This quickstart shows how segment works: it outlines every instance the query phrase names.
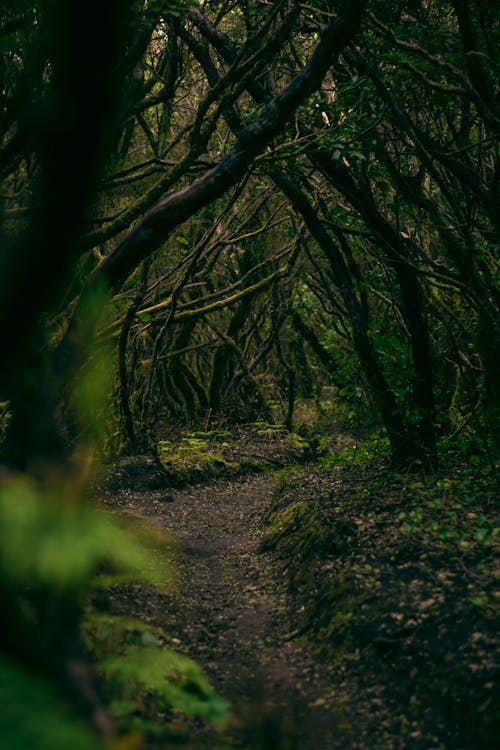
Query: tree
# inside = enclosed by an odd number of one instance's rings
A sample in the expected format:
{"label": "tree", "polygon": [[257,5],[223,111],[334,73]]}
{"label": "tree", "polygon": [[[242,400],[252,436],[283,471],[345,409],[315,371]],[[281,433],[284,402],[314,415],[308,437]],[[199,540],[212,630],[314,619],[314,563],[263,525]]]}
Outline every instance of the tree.
{"label": "tree", "polygon": [[[384,425],[396,464],[434,466],[440,438],[461,436],[495,462],[500,418],[500,344],[498,275],[499,195],[498,17],[493,3],[481,0],[375,2],[263,3],[211,1],[197,7],[177,2],[19,2],[0,5],[3,56],[0,71],[2,86],[0,170],[3,179],[0,272],[2,447],[5,465],[35,479],[28,496],[43,499],[48,476],[74,477],[74,446],[101,438],[97,392],[104,375],[113,375],[120,433],[113,450],[153,449],[158,430],[179,420],[192,424],[222,413],[234,420],[273,415],[269,391],[284,404],[282,419],[291,428],[296,394],[309,396],[330,382],[349,411],[360,400],[370,422]],[[59,679],[81,647],[78,634],[81,589],[62,598],[47,638],[49,658],[59,633],[66,633],[57,666]],[[17,590],[4,575],[2,592],[11,605],[3,633],[10,652],[49,668],[41,650],[23,651],[29,632]],[[60,480],[62,501],[81,496],[80,480]],[[35,608],[41,620],[55,592],[47,586]],[[112,350],[114,364],[101,353]]]}
{"label": "tree", "polygon": [[[196,419],[199,412],[220,410],[236,386],[254,390],[257,410],[266,408],[257,383],[270,357],[291,377],[281,340],[291,331],[282,315],[296,306],[299,276],[330,309],[304,351],[327,359],[322,341],[331,340],[356,353],[367,396],[384,421],[397,462],[434,461],[439,433],[469,421],[493,436],[498,426],[497,362],[498,306],[494,252],[498,238],[497,213],[496,107],[489,67],[493,66],[497,29],[488,3],[398,3],[386,8],[375,2],[355,45],[349,42],[364,5],[324,3],[314,9],[290,3],[228,5],[220,1],[180,13],[171,5],[133,6],[123,28],[124,60],[113,68],[115,107],[108,120],[103,179],[95,185],[72,258],[73,274],[57,305],[64,331],[46,367],[59,373],[42,375],[54,397],[44,400],[42,424],[55,424],[52,414],[78,358],[71,341],[78,341],[78,312],[101,282],[115,292],[117,323],[104,328],[103,335],[120,336],[120,389],[123,418],[131,444],[151,429],[149,404],[154,389],[171,418]],[[270,194],[278,188],[294,211],[282,204],[279,238],[263,216],[281,202],[276,193],[261,210],[258,246],[245,239],[230,253],[224,245],[231,221],[248,212],[255,190]],[[19,447],[31,430],[24,406],[36,402],[16,380],[3,391],[13,410],[10,444],[20,466],[38,449]],[[3,155],[12,179],[34,185],[16,154],[16,138]],[[50,440],[39,437],[39,450],[58,453],[56,430]],[[17,199],[9,227],[19,227],[26,207]],[[36,74],[25,69],[18,82],[11,62],[12,89]],[[332,375],[341,384],[347,380],[341,364]],[[451,352],[446,365],[438,363],[438,352]],[[4,311],[13,310],[12,285]],[[288,241],[289,263],[279,261]],[[18,130],[13,106],[10,135]],[[483,386],[472,383],[477,371],[482,373]],[[147,259],[147,278],[137,269]],[[39,172],[35,146],[30,155]]]}
{"label": "tree", "polygon": [[[283,248],[281,263],[269,273],[257,248],[232,261],[238,272],[233,280],[231,269],[222,277],[226,288],[210,292],[211,263],[223,256],[220,246],[205,252],[212,228],[192,252],[185,256],[186,239],[180,235],[169,258],[155,256],[157,276],[151,284],[171,296],[159,301],[149,281],[149,260],[178,226],[214,204],[232,190],[237,194],[265,148],[285,128],[299,105],[317,89],[332,62],[356,32],[365,2],[343,3],[311,46],[308,64],[283,80],[279,92],[239,130],[233,141],[217,130],[221,116],[227,117],[262,63],[280,55],[300,15],[300,7],[283,2],[242,14],[249,33],[249,46],[213,89],[197,88],[196,107],[184,100],[189,75],[182,79],[185,50],[181,50],[177,2],[106,3],[20,2],[13,6],[0,5],[4,49],[1,166],[5,201],[10,205],[2,214],[0,285],[3,363],[0,381],[1,400],[10,413],[3,442],[6,475],[0,493],[3,541],[8,552],[0,565],[0,587],[7,614],[1,620],[2,648],[10,658],[42,670],[72,689],[102,732],[112,731],[93,688],[79,630],[83,597],[96,570],[104,565],[128,567],[124,554],[135,549],[118,534],[105,552],[99,523],[84,503],[85,450],[75,453],[75,446],[88,447],[98,435],[98,401],[108,365],[93,335],[103,321],[106,290],[134,295],[132,306],[117,302],[118,319],[110,323],[112,337],[121,328],[121,407],[127,416],[129,373],[124,355],[134,315],[147,323],[159,307],[167,310],[167,317],[148,327],[153,363],[149,380],[157,377],[158,366],[169,349],[177,369],[164,372],[169,400],[178,392],[189,410],[193,392],[210,403],[220,401],[217,366],[213,371],[208,395],[178,354],[191,343],[199,322],[211,312],[237,304],[237,312],[219,335],[234,355],[219,364],[229,385],[253,374],[234,338],[241,338],[250,300],[287,273],[294,255],[293,246]],[[27,557],[18,556],[11,542],[30,531]],[[180,137],[172,131],[175,104],[186,118]],[[208,294],[196,294],[197,274],[208,270]],[[252,359],[262,359],[270,344],[264,341]],[[134,423],[128,406],[128,435],[134,443]],[[69,555],[48,566],[54,549]],[[271,323],[265,337],[276,340],[277,324]],[[142,180],[156,177],[160,176],[144,193]],[[176,328],[165,349],[163,339]],[[130,205],[131,192],[138,188],[135,202]],[[264,213],[264,205],[248,224]]]}

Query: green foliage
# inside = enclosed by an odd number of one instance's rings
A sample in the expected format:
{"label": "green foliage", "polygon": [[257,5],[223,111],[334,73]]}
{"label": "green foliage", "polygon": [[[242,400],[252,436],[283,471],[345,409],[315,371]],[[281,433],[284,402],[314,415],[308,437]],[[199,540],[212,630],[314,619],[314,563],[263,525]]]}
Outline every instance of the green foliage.
{"label": "green foliage", "polygon": [[43,677],[28,672],[18,664],[2,657],[0,661],[0,691],[1,717],[0,721],[1,743],[3,750],[74,750],[99,750],[102,746],[99,740],[75,715],[71,708],[51,682]]}
{"label": "green foliage", "polygon": [[[3,485],[0,492],[0,588],[5,608],[9,615],[9,633],[32,658],[50,661],[65,656],[52,651],[70,635],[66,628],[76,626],[67,614],[78,611],[84,597],[91,589],[126,582],[142,582],[171,590],[175,582],[172,562],[176,551],[169,534],[136,519],[132,522],[113,520],[110,515],[81,502],[81,488],[67,479],[37,481],[16,477]],[[113,712],[119,704],[124,726],[146,694],[154,694],[162,705],[218,723],[227,712],[227,707],[211,690],[198,667],[184,657],[158,650],[160,642],[144,624],[134,622],[133,635],[139,634],[139,640],[129,637],[125,648],[114,628],[90,615],[84,626],[87,644],[99,660],[110,687],[109,697]],[[0,732],[8,739],[7,750],[58,748],[71,746],[83,750],[97,747],[97,742],[80,725],[58,699],[56,688],[8,662],[0,678],[0,698],[8,713],[1,713]],[[46,643],[47,653],[36,654],[41,643]],[[128,636],[133,628],[121,626]],[[130,712],[123,709],[127,699]]]}
{"label": "green foliage", "polygon": [[452,461],[458,459],[471,466],[479,468],[488,462],[492,471],[498,470],[490,451],[494,446],[490,444],[484,432],[484,428],[480,421],[476,419],[464,418],[461,414],[459,426],[455,425],[456,429],[453,435],[443,437],[438,443],[439,454],[445,462]]}
{"label": "green foliage", "polygon": [[466,468],[456,472],[452,477],[424,477],[413,480],[407,487],[412,497],[407,508],[398,514],[398,519],[402,524],[402,529],[408,533],[420,536],[428,534],[432,537],[436,536],[443,541],[452,540],[459,544],[461,549],[466,549],[472,546],[479,546],[485,554],[498,550],[500,528],[492,515],[486,515],[477,512],[477,500],[480,495],[483,504],[489,504],[494,508],[498,492],[497,479],[491,472],[479,471],[475,469]]}
{"label": "green foliage", "polygon": [[[87,355],[77,372],[72,391],[72,406],[82,439],[94,446],[103,446],[111,417],[111,398],[114,375],[114,351],[110,343],[98,344],[92,338],[98,322],[103,325],[110,316],[109,293],[104,285],[98,286],[91,293],[87,293],[82,301],[78,334],[78,349]],[[89,342],[93,342],[92,349]]]}
{"label": "green foliage", "polygon": [[155,646],[130,646],[125,654],[108,659],[101,666],[101,670],[106,679],[114,685],[113,692],[121,695],[121,700],[132,702],[130,714],[137,710],[138,704],[137,694],[151,694],[161,708],[172,708],[187,714],[203,718],[215,724],[223,724],[228,718],[229,704],[216,696],[210,687],[200,668],[190,659],[172,651],[155,650]]}
{"label": "green foliage", "polygon": [[[3,486],[0,492],[0,588],[11,619],[10,628],[35,644],[42,638],[49,637],[51,643],[66,637],[66,613],[93,588],[139,581],[171,590],[175,582],[172,562],[176,552],[170,534],[135,518],[132,522],[112,520],[109,515],[79,501],[79,489],[69,482],[15,479]],[[222,725],[229,715],[229,706],[214,693],[200,669],[194,662],[163,647],[160,641],[165,636],[144,623],[89,612],[83,626],[85,640],[105,681],[112,712],[123,729],[147,729],[147,721],[142,723],[134,717],[153,701],[159,710],[166,709]],[[11,677],[10,683],[0,677],[0,694],[3,706],[17,705],[16,709],[0,720],[0,730],[8,739],[7,750],[58,748],[67,745],[83,750],[97,745],[72,717],[62,710],[55,687],[47,690],[46,683],[10,664],[5,668]],[[40,726],[40,741],[30,740],[36,726]]]}
{"label": "green foliage", "polygon": [[141,724],[136,719],[140,714],[142,722],[147,721],[147,715],[153,710],[175,712],[197,717],[220,727],[226,724],[229,717],[229,704],[217,696],[210,686],[201,669],[190,659],[165,648],[166,636],[161,630],[143,622],[128,618],[90,613],[84,624],[85,639],[98,661],[98,670],[103,677],[111,702],[111,711],[124,729],[136,728]]}
{"label": "green foliage", "polygon": [[238,463],[225,458],[223,454],[223,445],[215,445],[202,437],[198,437],[199,433],[183,437],[179,443],[173,444],[167,440],[159,441],[158,446],[158,455],[161,463],[168,477],[173,484],[179,484],[199,478],[223,475],[233,475],[237,473],[240,467]]}
{"label": "green foliage", "polygon": [[[142,540],[120,523],[112,521],[109,515],[77,500],[74,485],[60,482],[38,482],[28,479],[16,479],[0,487],[0,579],[4,585],[21,593],[27,585],[30,590],[53,592],[59,595],[82,596],[94,583],[97,572],[108,571],[113,577],[101,576],[101,583],[120,580],[138,580],[164,586],[173,581],[171,558],[158,555],[159,540],[155,538],[156,530],[143,535]],[[162,544],[173,547],[163,534]]]}
{"label": "green foliage", "polygon": [[325,471],[329,471],[338,466],[347,467],[363,464],[374,459],[388,457],[390,450],[390,446],[387,437],[378,433],[374,433],[369,437],[350,445],[338,452],[332,453],[318,459],[319,466]]}

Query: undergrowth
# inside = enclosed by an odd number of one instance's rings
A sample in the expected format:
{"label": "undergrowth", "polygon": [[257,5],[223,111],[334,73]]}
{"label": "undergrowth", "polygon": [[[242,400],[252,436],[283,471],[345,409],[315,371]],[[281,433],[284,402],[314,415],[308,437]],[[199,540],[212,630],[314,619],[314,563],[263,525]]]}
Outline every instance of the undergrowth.
{"label": "undergrowth", "polygon": [[239,427],[232,436],[227,431],[190,432],[183,435],[177,441],[161,440],[157,443],[158,457],[168,483],[175,487],[179,487],[185,484],[211,480],[218,477],[229,477],[244,473],[256,472],[268,470],[280,465],[302,460],[307,454],[309,447],[307,440],[295,433],[289,432],[280,426],[263,422],[258,422]]}
{"label": "undergrowth", "polygon": [[300,632],[308,632],[319,651],[338,668],[339,675],[353,674],[353,684],[339,682],[335,688],[338,702],[357,691],[356,701],[366,701],[361,720],[374,732],[391,731],[399,733],[404,725],[409,747],[462,747],[478,750],[490,750],[500,729],[498,678],[493,655],[498,644],[498,601],[494,583],[494,563],[499,550],[498,481],[486,461],[443,463],[433,476],[423,472],[395,473],[389,466],[387,445],[372,439],[319,460],[316,469],[308,474],[307,483],[297,472],[280,473],[263,543],[264,549],[273,549],[287,575],[295,612],[303,612],[304,620]]}
{"label": "undergrowth", "polygon": [[52,676],[65,674],[72,664],[79,664],[74,687],[81,699],[76,704],[97,700],[87,676],[91,661],[102,678],[110,710],[129,745],[113,740],[110,747],[139,747],[131,734],[140,730],[140,739],[152,733],[169,733],[168,721],[158,729],[148,718],[153,704],[173,719],[182,713],[215,724],[223,723],[230,709],[211,689],[201,670],[190,660],[168,648],[168,644],[145,623],[116,619],[100,614],[89,605],[83,621],[83,632],[90,659],[80,649],[78,627],[84,602],[105,597],[110,588],[137,583],[171,591],[176,586],[175,547],[168,532],[136,519],[118,519],[80,500],[81,489],[66,478],[54,477],[36,481],[18,475],[0,486],[0,594],[8,615],[1,635],[13,656],[22,648],[25,663],[2,656],[0,665],[1,745],[9,750],[67,750],[98,750],[102,742],[80,719],[74,703],[68,703]]}
{"label": "undergrowth", "polygon": [[[186,726],[177,720],[185,715],[199,718],[221,728],[226,724],[230,714],[230,705],[213,691],[199,666],[189,658],[169,648],[169,639],[161,629],[139,620],[121,616],[115,616],[90,610],[84,622],[84,634],[86,643],[97,662],[97,669],[102,678],[103,690],[109,701],[109,709],[120,729],[127,734],[134,731],[160,738],[173,740],[186,732]],[[162,716],[162,722],[158,723],[158,716]]]}

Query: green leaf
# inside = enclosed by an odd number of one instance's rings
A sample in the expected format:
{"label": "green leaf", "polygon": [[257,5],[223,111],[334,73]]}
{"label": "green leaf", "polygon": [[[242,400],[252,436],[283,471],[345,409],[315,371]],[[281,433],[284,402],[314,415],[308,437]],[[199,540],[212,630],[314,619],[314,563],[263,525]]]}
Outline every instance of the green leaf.
{"label": "green leaf", "polygon": [[16,590],[24,588],[81,594],[88,590],[93,583],[93,576],[101,569],[106,569],[110,574],[101,581],[114,582],[120,578],[124,580],[138,580],[162,586],[171,585],[174,580],[172,562],[174,545],[168,534],[160,529],[138,522],[129,530],[124,523],[120,524],[104,512],[72,499],[71,486],[60,483],[39,483],[26,479],[18,479],[3,485],[0,491],[0,576]]}
{"label": "green leaf", "polygon": [[482,598],[479,596],[471,596],[470,598],[469,596],[469,601],[474,605],[479,607],[483,606],[484,602]]}
{"label": "green leaf", "polygon": [[477,542],[481,543],[485,541],[490,535],[490,533],[491,533],[489,528],[479,528],[475,533],[474,537]]}

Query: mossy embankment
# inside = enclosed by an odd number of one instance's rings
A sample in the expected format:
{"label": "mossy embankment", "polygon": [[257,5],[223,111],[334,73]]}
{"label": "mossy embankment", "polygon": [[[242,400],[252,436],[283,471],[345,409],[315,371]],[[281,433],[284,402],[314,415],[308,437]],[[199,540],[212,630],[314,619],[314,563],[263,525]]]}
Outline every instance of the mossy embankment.
{"label": "mossy embankment", "polygon": [[[173,645],[202,666],[219,695],[234,702],[235,725],[217,735],[183,718],[169,728],[169,738],[190,747],[298,747],[316,750],[491,750],[499,730],[497,646],[498,620],[494,573],[498,552],[497,479],[482,463],[449,462],[434,474],[393,472],[384,454],[385,442],[379,437],[361,443],[341,434],[328,444],[338,451],[319,458],[308,442],[279,428],[258,423],[233,432],[186,433],[158,448],[158,459],[134,457],[116,465],[103,500],[114,509],[173,532],[180,543],[180,571],[184,590],[159,595],[144,587],[114,589],[106,616],[146,618],[147,646],[160,651]],[[258,693],[272,709],[269,721],[280,728],[280,739],[271,744],[253,738],[262,707],[254,705]],[[156,721],[164,721],[165,710],[147,699],[139,712],[154,737]],[[145,635],[134,630],[125,636],[124,654]],[[218,709],[216,692],[208,694],[207,710]],[[150,739],[150,748],[162,747],[159,739]],[[182,677],[175,679],[182,692],[186,684]],[[291,715],[295,720],[293,732],[287,725]]]}
{"label": "mossy embankment", "polygon": [[457,464],[447,466],[434,476],[392,473],[384,459],[368,453],[360,456],[352,451],[322,460],[322,465],[280,474],[262,548],[273,551],[287,577],[296,612],[300,615],[296,636],[307,633],[331,669],[331,692],[328,698],[341,714],[348,747],[386,748],[491,750],[500,731],[498,669],[495,660],[499,624],[494,572],[498,551],[497,481],[489,471]]}

